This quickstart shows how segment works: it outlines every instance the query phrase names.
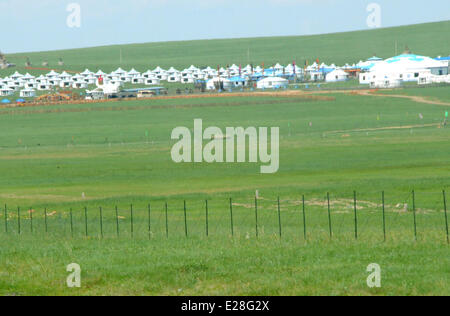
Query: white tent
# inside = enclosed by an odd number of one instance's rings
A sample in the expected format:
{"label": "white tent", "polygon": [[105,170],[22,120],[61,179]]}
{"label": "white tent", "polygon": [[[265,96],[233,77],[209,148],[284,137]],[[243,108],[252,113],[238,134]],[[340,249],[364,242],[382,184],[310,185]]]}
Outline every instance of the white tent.
{"label": "white tent", "polygon": [[12,75],[9,77],[13,80],[16,80],[23,77],[23,75],[16,71],[13,75]]}
{"label": "white tent", "polygon": [[158,74],[162,72],[164,72],[166,71],[159,66],[158,66],[152,71],[156,74]]}
{"label": "white tent", "polygon": [[100,77],[104,77],[108,74],[105,73],[101,70],[99,70],[96,74],[95,72],[95,77],[99,78]]}
{"label": "white tent", "polygon": [[144,84],[147,85],[158,85],[160,84],[160,80],[154,77],[149,77],[151,78],[146,78]]}
{"label": "white tent", "polygon": [[79,74],[77,74],[71,78],[71,81],[76,82],[80,82],[84,81],[84,77]]}
{"label": "white tent", "polygon": [[42,75],[40,76],[37,78],[36,77],[36,82],[40,84],[46,84],[48,81],[48,79]]}
{"label": "white tent", "polygon": [[167,77],[167,81],[171,83],[180,82],[181,76],[179,73],[175,73],[175,74],[168,75]]}
{"label": "white tent", "polygon": [[64,81],[68,81],[71,80],[72,76],[66,72],[65,71],[59,75],[59,78]]}
{"label": "white tent", "polygon": [[89,85],[85,82],[73,82],[72,84],[72,88],[75,89],[86,89],[88,86]]}
{"label": "white tent", "polygon": [[88,84],[95,84],[97,81],[97,77],[94,76],[94,75],[90,75],[88,76],[84,79],[84,83],[85,82]]}
{"label": "white tent", "polygon": [[134,84],[144,84],[146,78],[145,78],[142,76],[135,76],[137,77],[133,77],[131,80],[131,83]]}
{"label": "white tent", "polygon": [[24,75],[21,79],[25,81],[26,82],[32,81],[36,78],[28,73],[26,73],[25,76]]}
{"label": "white tent", "polygon": [[34,89],[38,86],[37,85],[34,80],[30,81],[29,81],[24,84],[24,88],[27,89]]}
{"label": "white tent", "polygon": [[141,75],[145,78],[150,78],[155,77],[155,74],[151,71],[149,70],[145,72]]}
{"label": "white tent", "polygon": [[111,74],[113,74],[119,76],[125,75],[126,73],[126,71],[125,71],[121,68],[120,67]]}
{"label": "white tent", "polygon": [[20,97],[26,98],[31,97],[35,97],[36,95],[36,91],[33,89],[24,89],[20,91]]}
{"label": "white tent", "polygon": [[59,85],[62,80],[60,78],[56,77],[57,78],[49,78],[48,80],[48,84],[52,86],[59,86]]}
{"label": "white tent", "polygon": [[67,79],[69,80],[61,80],[59,84],[60,87],[63,88],[70,88],[72,86],[73,82],[71,79]]}
{"label": "white tent", "polygon": [[233,86],[231,81],[225,78],[222,78],[216,77],[212,79],[211,78],[208,82],[207,80],[206,89],[209,90],[227,90],[231,88]]}
{"label": "white tent", "polygon": [[88,69],[87,69],[79,75],[86,77],[94,74]]}
{"label": "white tent", "polygon": [[167,71],[167,72],[169,75],[174,74],[178,74],[181,72],[173,67],[172,67],[168,70]]}
{"label": "white tent", "polygon": [[140,73],[133,68],[134,69],[132,69],[128,72],[128,76],[130,76],[132,78],[139,77],[140,75]]}
{"label": "white tent", "polygon": [[326,82],[335,82],[344,81],[348,80],[348,73],[345,72],[345,71],[338,69],[334,70],[327,74],[325,78]]}
{"label": "white tent", "polygon": [[0,90],[0,96],[9,96],[13,94],[14,94],[14,90],[10,88],[4,88]]}
{"label": "white tent", "polygon": [[400,80],[404,82],[418,82],[420,77],[423,77],[429,74],[440,76],[444,76],[448,74],[448,65],[446,62],[438,61],[428,57],[409,54],[405,54],[399,56],[393,57],[381,62],[377,62],[367,73],[362,73],[360,76],[360,82],[361,84],[374,82],[380,79],[387,80]]}
{"label": "white tent", "polygon": [[193,65],[192,65],[187,69],[193,72],[196,71],[200,70],[199,69]]}
{"label": "white tent", "polygon": [[186,84],[194,83],[194,78],[190,73],[189,75],[182,77],[181,82],[181,83]]}
{"label": "white tent", "polygon": [[52,88],[49,84],[45,83],[40,83],[38,84],[37,85],[37,90],[42,91],[47,91],[52,89]]}
{"label": "white tent", "polygon": [[59,74],[53,70],[50,71],[50,72],[46,74],[46,77],[50,79],[51,78],[55,78],[59,77]]}
{"label": "white tent", "polygon": [[284,88],[288,86],[289,82],[289,81],[283,78],[277,77],[269,77],[262,79],[257,82],[257,88],[260,89],[269,89]]}

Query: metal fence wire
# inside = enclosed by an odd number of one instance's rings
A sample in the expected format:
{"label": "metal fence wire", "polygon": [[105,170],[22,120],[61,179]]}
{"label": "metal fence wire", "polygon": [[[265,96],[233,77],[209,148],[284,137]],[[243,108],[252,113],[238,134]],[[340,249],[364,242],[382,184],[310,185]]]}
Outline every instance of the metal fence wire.
{"label": "metal fence wire", "polygon": [[284,238],[306,240],[332,240],[336,239],[349,240],[410,241],[443,240],[449,243],[447,200],[446,192],[413,191],[402,196],[391,196],[388,192],[370,193],[360,193],[355,191],[342,195],[328,193],[312,196],[300,195],[295,199],[285,199],[281,197],[265,197],[214,199],[197,199],[169,201],[154,201],[146,204],[112,205],[93,207],[71,207],[63,210],[44,207],[40,209],[19,207],[4,206],[0,216],[3,225],[2,234],[23,236],[24,235],[79,238],[126,238],[135,239],[182,238],[237,238],[241,239]]}

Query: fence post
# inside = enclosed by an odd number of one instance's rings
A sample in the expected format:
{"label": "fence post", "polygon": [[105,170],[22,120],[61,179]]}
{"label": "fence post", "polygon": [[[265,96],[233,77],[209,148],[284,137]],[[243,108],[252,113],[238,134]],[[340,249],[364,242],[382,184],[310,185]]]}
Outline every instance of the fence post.
{"label": "fence post", "polygon": [[205,213],[206,221],[206,235],[208,238],[209,234],[209,219],[208,212],[209,214],[208,205],[208,200],[205,200],[205,209],[206,215]]}
{"label": "fence post", "polygon": [[72,239],[74,234],[73,225],[73,212],[71,207],[70,210],[70,221],[71,233]]}
{"label": "fence post", "polygon": [[255,224],[256,238],[260,237],[259,236],[258,227],[258,207],[257,198],[255,195]]}
{"label": "fence post", "polygon": [[30,232],[33,233],[33,217],[32,212],[33,214],[32,209],[32,208],[31,206],[29,210],[30,216]]}
{"label": "fence post", "polygon": [[415,197],[415,192],[413,189],[412,193],[413,207],[414,226],[414,235],[416,242],[417,240],[417,231],[416,214]]}
{"label": "fence post", "polygon": [[44,211],[45,227],[45,232],[48,233],[48,227],[47,212],[47,208],[45,208]]}
{"label": "fence post", "polygon": [[187,219],[187,215],[186,200],[184,200],[184,215],[185,231],[185,236],[188,237],[188,232]]}
{"label": "fence post", "polygon": [[230,213],[231,229],[232,238],[234,235],[234,230],[233,215],[232,198],[229,199]]}
{"label": "fence post", "polygon": [[166,227],[166,235],[167,239],[169,237],[168,222],[168,204],[169,203],[165,202],[165,211]]}
{"label": "fence post", "polygon": [[382,207],[383,223],[383,228],[384,242],[386,242],[386,226],[385,209],[385,193],[386,192],[382,191]]}
{"label": "fence post", "polygon": [[20,213],[20,208],[19,206],[17,210],[18,220],[18,233],[20,236],[21,232],[21,228]]}
{"label": "fence post", "polygon": [[130,207],[130,222],[131,228],[130,226],[131,230],[131,237],[134,238],[134,229],[133,214],[133,204],[131,204]]}
{"label": "fence post", "polygon": [[443,190],[443,194],[444,210],[445,219],[446,229],[447,243],[449,243],[449,236],[448,219],[447,212],[446,195],[445,190]]}
{"label": "fence post", "polygon": [[116,230],[117,236],[119,239],[120,234],[119,227],[119,221],[118,208],[116,204],[115,208],[116,216]]}
{"label": "fence post", "polygon": [[328,212],[328,218],[329,226],[329,230],[330,240],[332,237],[332,226],[331,217],[330,200],[330,196],[329,192],[327,192],[327,196]]}
{"label": "fence post", "polygon": [[358,237],[358,229],[357,212],[357,200],[356,191],[354,191],[354,216],[355,232],[355,238],[357,241]]}
{"label": "fence post", "polygon": [[307,237],[306,226],[306,222],[305,205],[305,197],[306,196],[302,195],[302,201],[303,217],[303,224],[304,238],[306,241]]}
{"label": "fence post", "polygon": [[281,215],[280,203],[280,199],[279,196],[277,200],[278,208],[278,214],[279,230],[279,235],[281,239],[282,236],[282,232]]}
{"label": "fence post", "polygon": [[149,202],[148,207],[148,229],[149,239],[151,239],[151,205]]}
{"label": "fence post", "polygon": [[99,208],[100,222],[100,231],[101,237],[103,240],[103,220],[102,207]]}
{"label": "fence post", "polygon": [[85,234],[87,238],[88,236],[88,222],[87,207],[85,207]]}
{"label": "fence post", "polygon": [[7,205],[5,204],[4,212],[5,218],[4,217],[5,223],[5,233],[8,233],[8,216]]}

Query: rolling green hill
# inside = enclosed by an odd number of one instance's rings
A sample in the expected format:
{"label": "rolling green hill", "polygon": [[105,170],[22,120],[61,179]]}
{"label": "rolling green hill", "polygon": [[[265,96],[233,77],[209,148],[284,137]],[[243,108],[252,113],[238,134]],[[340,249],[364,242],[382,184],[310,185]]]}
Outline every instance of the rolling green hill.
{"label": "rolling green hill", "polygon": [[[287,64],[295,60],[302,65],[307,59],[310,63],[319,58],[321,62],[341,64],[358,62],[375,54],[381,57],[387,58],[395,55],[397,45],[397,53],[402,53],[407,45],[415,53],[431,56],[444,55],[450,54],[450,43],[447,38],[450,31],[450,21],[371,30],[309,36],[210,40],[136,44],[131,45],[111,46],[44,52],[15,54],[7,56],[9,61],[18,65],[17,70],[25,72],[24,65],[28,56],[34,67],[40,67],[43,61],[48,60],[50,68],[59,68],[56,63],[61,56],[65,63],[64,69],[70,70],[81,71],[87,67],[93,70],[100,68],[105,71],[115,70],[119,65],[126,69],[133,67],[143,70],[152,69],[159,65],[163,67],[173,66],[178,68],[187,67],[191,65],[214,67],[219,64],[224,66],[228,64],[250,63],[259,64],[263,62],[267,65],[278,62]],[[4,71],[0,71],[0,77],[10,73],[11,69]],[[122,53],[122,63],[119,62]]]}

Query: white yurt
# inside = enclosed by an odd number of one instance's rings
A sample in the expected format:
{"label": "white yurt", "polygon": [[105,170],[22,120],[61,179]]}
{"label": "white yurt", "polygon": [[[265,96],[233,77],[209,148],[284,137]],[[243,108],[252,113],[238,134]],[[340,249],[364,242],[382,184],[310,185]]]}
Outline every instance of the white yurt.
{"label": "white yurt", "polygon": [[206,88],[208,90],[227,90],[231,88],[233,86],[231,81],[225,78],[216,77],[207,81]]}
{"label": "white yurt", "polygon": [[270,89],[285,88],[288,86],[289,82],[288,80],[283,78],[277,77],[268,77],[263,79],[262,79],[257,82],[257,89]]}
{"label": "white yurt", "polygon": [[2,88],[4,89],[0,89],[0,96],[9,96],[14,94],[14,90],[10,88]]}
{"label": "white yurt", "polygon": [[420,77],[426,76],[429,74],[440,76],[444,76],[448,74],[448,63],[440,61],[428,57],[410,54],[404,54],[379,62],[372,67],[369,72],[360,75],[360,83],[370,83],[378,80],[379,79],[398,79],[404,82],[418,82]]}
{"label": "white yurt", "polygon": [[144,84],[147,85],[158,85],[160,84],[160,80],[158,78],[154,77],[148,77],[150,78],[145,78]]}
{"label": "white yurt", "polygon": [[142,76],[136,76],[138,77],[134,77],[130,80],[132,80],[131,83],[134,84],[143,84],[145,83],[145,79],[147,79]]}
{"label": "white yurt", "polygon": [[327,74],[325,78],[326,82],[335,82],[344,81],[348,80],[348,73],[340,69],[336,69]]}
{"label": "white yurt", "polygon": [[186,84],[190,84],[194,83],[194,77],[192,75],[188,75],[181,78],[181,83]]}
{"label": "white yurt", "polygon": [[179,73],[175,73],[167,76],[167,80],[168,82],[173,83],[180,82],[181,76]]}
{"label": "white yurt", "polygon": [[24,89],[20,91],[20,97],[25,98],[35,97],[36,95],[36,91],[33,89]]}

